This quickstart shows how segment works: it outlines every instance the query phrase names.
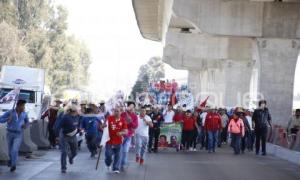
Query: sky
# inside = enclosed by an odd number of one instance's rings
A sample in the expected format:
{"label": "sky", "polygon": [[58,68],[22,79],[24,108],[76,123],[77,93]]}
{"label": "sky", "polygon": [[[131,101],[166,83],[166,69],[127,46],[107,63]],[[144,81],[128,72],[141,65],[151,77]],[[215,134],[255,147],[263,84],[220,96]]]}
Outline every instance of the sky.
{"label": "sky", "polygon": [[[128,95],[137,78],[139,67],[147,62],[152,56],[162,56],[163,47],[163,43],[146,40],[142,37],[139,31],[132,6],[131,0],[56,0],[55,2],[66,7],[69,13],[68,18],[68,24],[69,26],[68,33],[85,42],[90,50],[92,61],[89,71],[90,75],[90,80],[88,90],[100,98],[106,99],[113,95],[118,90],[122,90]],[[171,79],[187,79],[187,71],[176,71],[166,64],[166,78]]]}
{"label": "sky", "polygon": [[[131,88],[136,80],[139,67],[147,62],[152,56],[162,56],[163,43],[143,39],[139,31],[132,6],[131,0],[55,0],[56,4],[61,4],[66,7],[69,13],[68,20],[69,29],[68,33],[85,42],[91,51],[92,63],[89,70],[90,76],[90,80],[88,90],[101,99],[107,99],[113,95],[117,90],[123,90],[126,94],[130,93]],[[166,64],[166,78],[171,79],[187,79],[187,72],[175,70]],[[295,84],[294,95],[300,94],[300,60],[298,60],[295,77]],[[300,101],[296,105],[300,107]]]}

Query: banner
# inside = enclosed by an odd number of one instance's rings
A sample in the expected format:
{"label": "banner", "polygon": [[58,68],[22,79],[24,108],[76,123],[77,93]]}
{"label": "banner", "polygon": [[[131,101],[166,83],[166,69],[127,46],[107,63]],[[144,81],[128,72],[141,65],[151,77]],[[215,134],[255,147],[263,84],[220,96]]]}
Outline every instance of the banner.
{"label": "banner", "polygon": [[182,128],[181,124],[175,123],[171,123],[173,124],[163,124],[161,128],[161,132],[159,138],[159,147],[161,148],[165,148],[169,147],[174,148],[179,148],[180,144],[181,144],[181,140]]}
{"label": "banner", "polygon": [[18,96],[20,92],[20,88],[15,88],[17,89],[12,90],[5,95],[5,96],[0,99],[0,104],[7,103],[9,103],[13,101],[16,101]]}
{"label": "banner", "polygon": [[110,114],[112,114],[112,110],[116,107],[120,107],[124,108],[125,104],[125,99],[124,92],[120,90],[118,91],[117,91],[115,95],[109,99],[106,103],[106,107],[108,112],[110,112]]}
{"label": "banner", "polygon": [[186,109],[189,110],[193,110],[194,108],[194,99],[192,93],[188,90],[185,90],[181,91],[178,95],[178,100],[179,98],[177,105],[183,107],[183,105],[186,105]]}

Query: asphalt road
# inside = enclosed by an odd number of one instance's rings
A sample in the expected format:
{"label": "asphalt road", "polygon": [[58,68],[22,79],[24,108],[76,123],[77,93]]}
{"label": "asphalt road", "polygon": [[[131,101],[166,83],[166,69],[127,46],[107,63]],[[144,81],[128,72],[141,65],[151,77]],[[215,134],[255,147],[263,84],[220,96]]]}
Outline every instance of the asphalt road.
{"label": "asphalt road", "polygon": [[141,166],[134,162],[134,152],[130,156],[130,166],[127,172],[119,174],[114,174],[107,172],[103,160],[103,156],[101,156],[100,168],[96,171],[95,169],[96,159],[91,159],[85,147],[79,154],[75,160],[74,165],[68,167],[68,171],[65,175],[60,173],[60,154],[58,150],[42,151],[37,152],[42,156],[32,159],[25,159],[21,157],[17,169],[16,173],[10,173],[6,166],[0,166],[0,180],[79,180],[93,180],[97,179],[106,180],[166,180],[252,180],[300,180],[300,167],[286,161],[270,156],[257,156],[252,153],[247,153],[243,155],[235,156],[229,148],[219,148],[215,154],[209,154],[205,151],[191,152],[186,152],[164,151],[157,154],[149,154],[146,161],[145,165]]}

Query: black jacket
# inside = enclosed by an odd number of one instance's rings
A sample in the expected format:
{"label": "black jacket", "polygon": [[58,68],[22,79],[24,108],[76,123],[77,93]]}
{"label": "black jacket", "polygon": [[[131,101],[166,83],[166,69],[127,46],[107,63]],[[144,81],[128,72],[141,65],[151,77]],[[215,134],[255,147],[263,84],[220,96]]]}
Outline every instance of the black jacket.
{"label": "black jacket", "polygon": [[267,128],[268,124],[271,125],[271,116],[268,109],[266,108],[264,109],[256,109],[253,114],[252,120],[254,121],[255,125],[255,129],[262,128]]}
{"label": "black jacket", "polygon": [[159,129],[161,125],[162,122],[164,121],[163,116],[161,113],[154,113],[154,112],[150,114],[150,118],[152,119],[153,127],[153,129]]}

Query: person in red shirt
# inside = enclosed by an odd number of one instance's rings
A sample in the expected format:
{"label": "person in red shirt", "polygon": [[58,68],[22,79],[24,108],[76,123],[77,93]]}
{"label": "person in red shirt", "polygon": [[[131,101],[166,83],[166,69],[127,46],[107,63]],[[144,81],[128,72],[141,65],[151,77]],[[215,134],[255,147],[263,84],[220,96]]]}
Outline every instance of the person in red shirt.
{"label": "person in red shirt", "polygon": [[172,84],[168,82],[166,82],[165,85],[165,89],[166,91],[171,93],[172,91]]}
{"label": "person in red shirt", "polygon": [[128,132],[125,136],[124,134],[124,139],[121,150],[121,162],[120,167],[121,165],[121,171],[125,171],[128,166],[128,154],[130,147],[132,138],[135,132],[135,130],[138,126],[138,117],[135,112],[135,106],[136,108],[135,102],[129,101],[127,103],[127,110],[121,114],[121,117],[126,121],[128,129]]}
{"label": "person in red shirt", "polygon": [[173,122],[176,123],[182,123],[183,122],[184,114],[181,107],[179,105],[176,110],[175,114],[173,118]]}
{"label": "person in red shirt", "polygon": [[196,129],[196,121],[194,117],[192,114],[191,110],[187,110],[185,115],[183,119],[183,124],[182,139],[182,143],[183,147],[187,150],[192,150],[192,143],[194,132],[195,127]]}
{"label": "person in red shirt", "polygon": [[177,91],[178,87],[178,84],[175,80],[174,78],[172,81],[172,89],[173,91]]}
{"label": "person in red shirt", "polygon": [[108,129],[109,135],[109,141],[107,141],[105,148],[105,164],[110,171],[110,167],[112,163],[113,164],[112,171],[116,173],[120,173],[120,163],[121,147],[123,140],[123,136],[127,134],[128,132],[127,127],[127,123],[125,119],[121,117],[121,112],[120,108],[116,108],[114,109],[114,113],[113,115],[108,117],[107,120]]}
{"label": "person in red shirt", "polygon": [[215,152],[215,148],[218,141],[218,133],[222,130],[221,117],[217,112],[217,109],[213,109],[206,115],[205,124],[204,128],[208,135],[208,152],[211,153],[211,152]]}

